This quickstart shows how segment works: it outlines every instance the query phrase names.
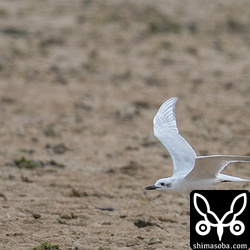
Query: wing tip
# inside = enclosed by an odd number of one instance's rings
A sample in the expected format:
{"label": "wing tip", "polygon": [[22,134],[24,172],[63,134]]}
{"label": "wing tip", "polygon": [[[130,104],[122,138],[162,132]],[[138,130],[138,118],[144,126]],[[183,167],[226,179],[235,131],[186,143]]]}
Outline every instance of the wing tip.
{"label": "wing tip", "polygon": [[178,97],[176,96],[173,97],[168,99],[161,105],[160,110],[162,106],[163,107],[170,105],[174,107],[175,107],[177,100],[178,102]]}
{"label": "wing tip", "polygon": [[168,101],[174,101],[175,104],[177,102],[179,98],[176,96],[173,97],[165,101],[167,102]]}
{"label": "wing tip", "polygon": [[179,132],[176,124],[175,109],[176,103],[178,99],[179,98],[175,96],[171,98],[166,100],[160,107],[155,116],[153,120],[154,129],[161,127],[163,124],[167,124],[168,129],[176,132],[177,133]]}

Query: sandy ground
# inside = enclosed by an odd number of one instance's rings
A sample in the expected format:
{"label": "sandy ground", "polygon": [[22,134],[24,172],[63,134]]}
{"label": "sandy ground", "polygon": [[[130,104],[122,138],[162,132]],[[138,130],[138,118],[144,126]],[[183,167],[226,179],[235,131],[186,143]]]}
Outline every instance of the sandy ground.
{"label": "sandy ground", "polygon": [[[2,0],[0,4],[0,164],[0,249],[10,250],[17,249],[23,250],[31,249],[45,240],[59,245],[60,249],[71,250],[100,249],[189,249],[189,194],[175,196],[158,192],[145,192],[144,187],[155,182],[158,178],[171,175],[172,169],[171,159],[162,145],[153,137],[152,120],[161,103],[172,96],[179,96],[176,112],[179,129],[199,155],[214,154],[229,154],[250,155],[250,15],[250,1],[211,1],[150,0],[132,1],[113,0],[103,1],[79,0]],[[228,166],[225,173],[250,178],[249,164],[236,164]],[[250,189],[249,184],[240,183],[217,185],[217,189]]]}

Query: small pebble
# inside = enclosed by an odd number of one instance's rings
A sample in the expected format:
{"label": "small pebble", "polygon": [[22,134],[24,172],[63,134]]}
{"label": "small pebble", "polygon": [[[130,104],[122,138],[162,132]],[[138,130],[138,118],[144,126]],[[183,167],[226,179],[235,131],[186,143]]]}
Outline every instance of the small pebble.
{"label": "small pebble", "polygon": [[41,216],[41,214],[35,213],[31,214],[33,215],[34,219],[39,219]]}

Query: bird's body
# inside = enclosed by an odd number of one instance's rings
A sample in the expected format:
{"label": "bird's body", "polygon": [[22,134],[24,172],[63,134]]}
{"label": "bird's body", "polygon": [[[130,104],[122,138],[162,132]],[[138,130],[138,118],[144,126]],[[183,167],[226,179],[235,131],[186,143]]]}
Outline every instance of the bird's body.
{"label": "bird's body", "polygon": [[[161,190],[166,191],[170,193],[181,193],[190,192],[198,187],[200,188],[198,189],[206,189],[210,187],[211,185],[216,184],[221,182],[220,180],[216,178],[216,179],[211,178],[205,179],[200,179],[189,181],[185,179],[186,178],[182,176],[180,177],[172,177],[164,178],[157,180],[161,183],[158,184],[164,183],[168,183],[168,186],[165,188],[160,188]],[[157,184],[153,184],[156,186],[157,186]]]}
{"label": "bird's body", "polygon": [[168,150],[172,158],[174,168],[172,177],[159,179],[155,184],[144,188],[147,190],[154,190],[152,189],[162,190],[175,193],[189,192],[195,189],[208,189],[213,185],[221,182],[244,181],[250,181],[250,180],[232,176],[221,174],[221,172],[230,162],[250,162],[250,156],[222,155],[197,156],[195,152],[185,139],[180,135],[176,124],[175,113],[175,106],[178,99],[177,97],[173,97],[162,104],[153,120],[154,126],[154,134],[159,140]]}

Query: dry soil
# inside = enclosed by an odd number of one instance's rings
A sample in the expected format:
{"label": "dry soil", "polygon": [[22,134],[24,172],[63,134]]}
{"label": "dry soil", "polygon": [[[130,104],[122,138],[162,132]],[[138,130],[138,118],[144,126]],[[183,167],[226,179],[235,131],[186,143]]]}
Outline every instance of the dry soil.
{"label": "dry soil", "polygon": [[[132,1],[112,0],[103,1],[91,0],[1,0],[0,7],[0,188],[0,250],[29,250],[45,241],[57,244],[62,250],[155,249],[189,249],[189,194],[175,195],[157,192],[146,192],[144,187],[155,182],[158,178],[172,175],[172,163],[168,153],[152,134],[152,120],[161,103],[172,96],[180,96],[176,109],[178,125],[182,135],[187,139],[199,155],[216,154],[229,154],[250,155],[250,2],[230,0],[211,1],[151,0]],[[250,179],[250,165],[241,163],[228,166],[224,172]],[[215,186],[216,189],[250,189],[249,183],[226,183]]]}

